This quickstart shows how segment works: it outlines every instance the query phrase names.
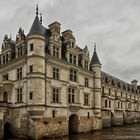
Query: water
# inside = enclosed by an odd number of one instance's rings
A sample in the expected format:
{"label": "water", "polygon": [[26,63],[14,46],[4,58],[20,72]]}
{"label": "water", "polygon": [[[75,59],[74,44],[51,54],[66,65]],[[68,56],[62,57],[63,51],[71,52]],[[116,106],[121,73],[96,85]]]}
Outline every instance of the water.
{"label": "water", "polygon": [[[49,139],[47,138],[43,140],[140,140],[140,124],[136,124],[134,125],[127,125],[120,127],[115,127],[104,129],[100,131],[93,132],[84,134],[77,134],[63,137],[59,138],[58,138]],[[16,140],[20,140],[18,139],[13,139]]]}
{"label": "water", "polygon": [[[135,124],[137,125],[128,125],[121,127],[111,127],[113,128],[104,129],[101,131],[94,132],[85,134],[78,134],[69,136],[69,137],[67,136],[63,138],[48,139],[51,140],[140,140],[140,124]],[[48,140],[47,138],[46,140]]]}

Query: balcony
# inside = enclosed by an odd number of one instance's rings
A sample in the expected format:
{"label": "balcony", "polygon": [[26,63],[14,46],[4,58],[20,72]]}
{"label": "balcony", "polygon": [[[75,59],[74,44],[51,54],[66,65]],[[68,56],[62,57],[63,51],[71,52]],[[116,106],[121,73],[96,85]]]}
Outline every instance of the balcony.
{"label": "balcony", "polygon": [[72,112],[77,112],[81,107],[81,103],[68,103],[69,110]]}

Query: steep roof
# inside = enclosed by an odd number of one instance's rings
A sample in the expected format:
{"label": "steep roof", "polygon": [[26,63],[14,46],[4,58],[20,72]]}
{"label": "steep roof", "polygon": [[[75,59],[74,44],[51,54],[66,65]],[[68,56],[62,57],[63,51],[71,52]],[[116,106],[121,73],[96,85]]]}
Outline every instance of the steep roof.
{"label": "steep roof", "polygon": [[91,65],[96,64],[97,64],[101,65],[100,61],[96,52],[96,43],[94,46],[94,52],[90,63]]}
{"label": "steep roof", "polygon": [[42,18],[41,16],[41,21],[39,20],[38,13],[38,6],[37,4],[36,12],[36,16],[32,25],[30,29],[29,34],[36,33],[38,33],[44,35],[46,31],[42,25],[41,22],[42,22]]}
{"label": "steep roof", "polygon": [[34,21],[29,32],[29,34],[36,33],[44,34],[44,30],[41,24],[40,23],[39,17],[37,16],[36,16]]}

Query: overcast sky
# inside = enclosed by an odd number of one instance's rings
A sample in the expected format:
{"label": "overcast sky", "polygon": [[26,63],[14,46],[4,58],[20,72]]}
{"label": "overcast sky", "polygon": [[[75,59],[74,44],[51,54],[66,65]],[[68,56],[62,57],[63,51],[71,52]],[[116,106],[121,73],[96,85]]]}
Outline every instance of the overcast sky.
{"label": "overcast sky", "polygon": [[47,27],[51,22],[57,21],[61,23],[61,31],[68,29],[72,30],[77,40],[77,44],[82,48],[87,44],[90,52],[90,57],[92,56],[94,43],[95,41],[97,44],[97,50],[99,58],[102,64],[102,70],[110,74],[128,82],[134,79],[140,80],[140,17],[140,0],[21,0],[0,0],[0,43],[2,43],[3,38],[5,34],[12,35],[12,39],[16,40],[15,39],[16,34],[20,26],[24,29],[26,34],[28,33],[33,21],[35,17],[35,7],[38,2],[40,12],[42,12],[43,16],[43,24]]}

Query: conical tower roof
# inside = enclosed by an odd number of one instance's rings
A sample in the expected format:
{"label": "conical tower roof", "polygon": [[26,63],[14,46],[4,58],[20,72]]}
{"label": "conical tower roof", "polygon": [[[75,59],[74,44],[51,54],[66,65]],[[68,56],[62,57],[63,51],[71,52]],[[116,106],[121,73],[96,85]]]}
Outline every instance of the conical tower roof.
{"label": "conical tower roof", "polygon": [[97,64],[101,65],[100,61],[96,52],[96,44],[94,44],[94,51],[90,64],[92,65]]}
{"label": "conical tower roof", "polygon": [[35,33],[44,34],[44,33],[41,23],[40,25],[40,21],[38,15],[38,6],[37,4],[36,12],[36,16],[34,21],[29,32],[29,34]]}

